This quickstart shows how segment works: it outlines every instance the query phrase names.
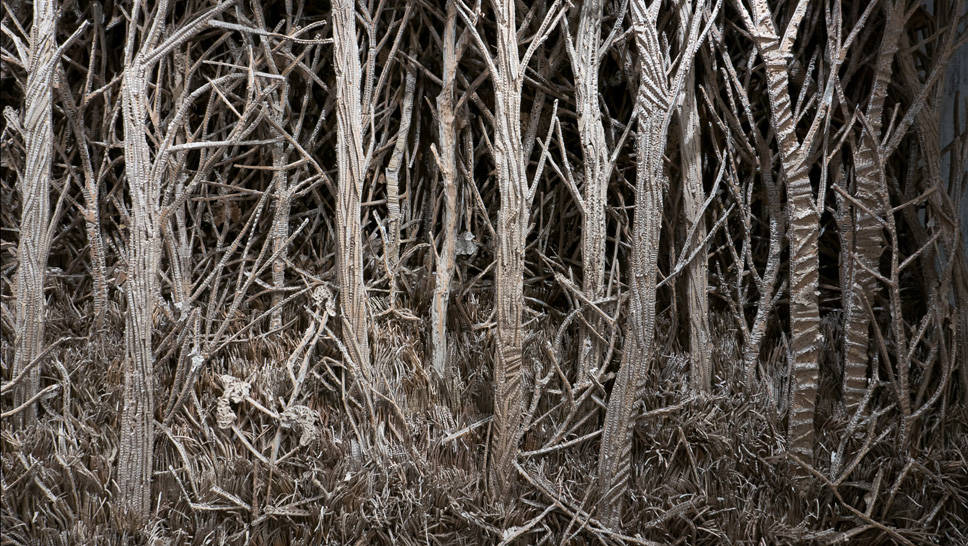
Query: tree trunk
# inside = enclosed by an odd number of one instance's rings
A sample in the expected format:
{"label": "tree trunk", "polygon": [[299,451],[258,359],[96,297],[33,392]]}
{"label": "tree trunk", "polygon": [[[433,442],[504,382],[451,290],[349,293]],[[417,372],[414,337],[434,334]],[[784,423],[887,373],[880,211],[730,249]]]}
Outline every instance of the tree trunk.
{"label": "tree trunk", "polygon": [[401,120],[392,154],[386,170],[387,198],[387,208],[388,212],[387,225],[386,259],[388,270],[390,294],[389,298],[391,307],[396,306],[397,282],[397,276],[400,266],[401,216],[400,205],[399,177],[411,122],[415,85],[415,78],[413,72],[408,72],[405,83],[405,93],[404,100],[401,110]]}
{"label": "tree trunk", "polygon": [[[663,193],[667,182],[662,168],[669,122],[675,90],[670,88],[667,72],[668,67],[661,49],[656,23],[659,10],[647,8],[643,0],[633,0],[630,4],[635,41],[641,65],[639,86],[636,94],[637,130],[636,185],[629,272],[629,307],[622,361],[608,401],[598,463],[598,477],[603,521],[613,527],[619,527],[622,501],[628,486],[631,468],[632,431],[638,401],[643,398],[646,373],[653,357],[655,325],[656,280],[659,242],[662,223]],[[691,64],[691,55],[687,52],[680,70]]]}
{"label": "tree trunk", "polygon": [[[876,284],[870,270],[877,271],[884,243],[881,224],[861,207],[850,207],[852,217],[849,222],[854,231],[848,235],[850,242],[841,252],[849,252],[841,258],[848,263],[848,277],[841,283],[845,292],[844,333],[844,373],[843,388],[844,402],[849,416],[853,415],[867,388],[867,374],[869,331],[869,317],[862,299],[867,298],[873,307]],[[887,20],[877,60],[870,98],[865,116],[867,123],[853,154],[856,177],[856,199],[874,214],[881,215],[885,208],[886,189],[882,183],[883,170],[879,165],[877,149],[880,145],[883,107],[891,77],[893,60],[903,28],[903,10],[893,5],[887,8]]]}
{"label": "tree trunk", "polygon": [[431,313],[432,337],[432,364],[439,376],[443,377],[446,369],[447,353],[446,322],[451,279],[455,268],[457,219],[456,151],[457,143],[454,106],[454,86],[457,61],[455,45],[456,7],[453,0],[447,6],[447,20],[443,36],[443,60],[442,89],[436,100],[439,126],[438,135],[439,154],[436,156],[441,174],[445,202],[443,244],[438,260]]}
{"label": "tree trunk", "polygon": [[623,496],[628,486],[631,466],[632,431],[636,404],[643,396],[644,380],[653,356],[655,317],[656,276],[663,201],[663,187],[665,183],[662,171],[662,158],[665,146],[665,135],[660,112],[641,112],[638,118],[636,197],[632,233],[632,253],[629,268],[629,308],[625,336],[626,340],[621,365],[609,398],[600,452],[598,472],[602,495],[601,500],[603,522],[618,528]]}
{"label": "tree trunk", "polygon": [[340,286],[340,302],[344,333],[344,341],[357,372],[368,382],[372,379],[368,337],[369,327],[369,310],[363,272],[360,207],[366,165],[362,141],[361,70],[358,44],[356,40],[356,16],[353,0],[335,0],[332,7],[334,54],[337,86],[337,147],[338,181],[337,216],[337,267]]}
{"label": "tree trunk", "polygon": [[523,346],[522,318],[524,310],[523,288],[524,256],[530,209],[527,197],[527,181],[522,150],[520,110],[520,86],[521,78],[514,1],[510,0],[495,1],[497,28],[497,72],[494,76],[495,92],[495,120],[494,155],[500,191],[497,233],[496,293],[495,305],[497,317],[496,348],[494,367],[495,400],[489,483],[491,494],[496,498],[503,498],[509,487],[521,424],[523,395],[521,365]]}
{"label": "tree trunk", "polygon": [[[705,198],[702,175],[702,159],[700,146],[699,121],[695,90],[695,74],[691,71],[686,77],[682,103],[679,109],[679,118],[683,187],[683,209],[690,229],[695,226],[694,234],[686,244],[703,245],[695,259],[691,261],[687,269],[687,296],[690,331],[690,353],[691,359],[690,384],[694,390],[706,392],[711,391],[712,377],[712,350],[708,316],[708,265],[705,241],[707,231],[702,209]],[[685,2],[680,9],[680,37],[684,40],[688,34],[689,4]]]}
{"label": "tree trunk", "polygon": [[[53,0],[38,0],[34,4],[30,57],[25,95],[24,124],[26,151],[26,165],[21,187],[22,206],[19,243],[17,251],[18,265],[16,272],[15,352],[12,372],[15,376],[40,356],[44,346],[46,304],[44,289],[49,249],[51,167],[53,146],[52,111],[52,86],[55,63],[54,57],[56,36],[55,6]],[[14,406],[18,407],[30,399],[39,389],[40,377],[40,364],[35,364],[14,392]],[[24,426],[36,420],[36,409],[33,404],[16,417]]]}
{"label": "tree trunk", "polygon": [[[584,184],[582,230],[582,254],[583,290],[590,301],[600,300],[603,294],[605,267],[606,214],[609,157],[599,102],[598,78],[601,40],[600,33],[602,14],[602,1],[590,0],[582,4],[574,54],[572,58],[572,70],[575,76],[576,104],[578,112],[578,128],[582,146],[584,165]],[[601,365],[601,346],[596,332],[601,331],[601,319],[593,310],[585,314],[589,327],[581,331],[579,345],[578,382],[584,380],[589,372]]]}
{"label": "tree trunk", "polygon": [[154,357],[152,347],[153,318],[159,292],[157,276],[159,272],[161,249],[158,226],[160,186],[150,175],[151,159],[145,132],[148,109],[146,70],[139,53],[125,68],[122,87],[125,171],[127,177],[131,206],[127,260],[127,279],[124,286],[127,303],[125,330],[126,352],[117,477],[120,515],[131,528],[141,527],[150,512],[153,435],[153,373]]}

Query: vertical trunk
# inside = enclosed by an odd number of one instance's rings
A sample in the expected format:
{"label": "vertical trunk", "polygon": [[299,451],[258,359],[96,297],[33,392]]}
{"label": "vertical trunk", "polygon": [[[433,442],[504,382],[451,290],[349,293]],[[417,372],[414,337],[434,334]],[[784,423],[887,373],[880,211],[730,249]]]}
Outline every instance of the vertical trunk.
{"label": "vertical trunk", "polygon": [[642,399],[645,377],[653,356],[654,344],[656,284],[659,241],[662,223],[663,193],[666,182],[663,171],[663,160],[667,135],[671,93],[656,28],[657,6],[647,9],[644,1],[637,0],[630,3],[636,46],[641,64],[639,85],[636,98],[637,114],[637,147],[636,186],[629,271],[629,308],[622,361],[609,398],[599,457],[598,474],[603,522],[618,528],[623,496],[628,487],[631,468],[632,431],[637,401]]}
{"label": "vertical trunk", "polygon": [[[609,160],[598,97],[599,50],[601,44],[600,33],[603,3],[599,0],[589,0],[582,5],[574,54],[572,58],[572,70],[575,76],[576,102],[578,113],[578,126],[584,161],[584,179],[582,244],[583,289],[587,298],[594,302],[602,297],[605,271],[606,210]],[[596,331],[600,330],[601,320],[595,312],[588,312],[587,317],[589,327],[580,333],[578,372],[579,381],[583,380],[590,371],[600,366],[601,349]]]}
{"label": "vertical trunk", "polygon": [[445,200],[443,246],[437,263],[436,280],[431,309],[432,339],[432,361],[434,369],[442,378],[445,371],[447,354],[446,321],[451,278],[453,274],[455,262],[457,222],[456,150],[457,142],[455,126],[454,97],[454,86],[456,65],[455,38],[456,8],[453,0],[448,2],[446,26],[443,37],[443,62],[442,89],[436,100],[439,126],[438,136],[439,154],[437,158],[442,179]]}
{"label": "vertical trunk", "polygon": [[118,460],[119,515],[133,528],[140,527],[150,512],[153,433],[153,355],[151,339],[153,327],[153,317],[159,290],[157,276],[159,272],[161,249],[158,225],[160,186],[150,175],[151,158],[145,133],[148,110],[146,75],[147,70],[138,54],[125,68],[122,87],[125,169],[130,197],[131,215],[127,253],[127,279],[124,286],[127,303],[125,330],[126,357],[123,378],[123,399]]}
{"label": "vertical trunk", "polygon": [[[793,358],[793,383],[789,427],[789,449],[806,462],[812,463],[814,438],[814,417],[819,376],[818,357],[821,340],[818,295],[819,266],[818,255],[819,218],[808,173],[796,134],[789,92],[789,82],[786,57],[780,53],[780,41],[773,31],[758,44],[765,62],[769,101],[771,106],[772,122],[777,135],[782,167],[786,183],[789,228],[788,232],[790,248],[790,314],[791,346]],[[762,19],[757,23],[760,29],[771,27],[772,23]]]}
{"label": "vertical trunk", "polygon": [[[845,287],[844,334],[845,338],[843,395],[848,415],[853,415],[865,392],[868,356],[869,320],[862,298],[873,299],[875,286],[874,278],[868,270],[877,270],[884,243],[880,225],[874,217],[860,207],[851,207],[849,222],[854,231],[847,236],[849,244],[844,249],[851,253],[842,259],[848,263],[848,278],[842,283]],[[903,29],[902,19],[904,10],[892,5],[888,8],[887,21],[877,60],[870,98],[866,114],[867,125],[853,153],[856,178],[856,199],[874,214],[883,214],[887,189],[881,185],[882,173],[877,156],[877,149],[880,145],[883,107],[892,72],[893,59],[898,47],[898,38]],[[849,262],[856,261],[858,266]]]}
{"label": "vertical trunk", "polygon": [[[280,140],[272,145],[273,177],[273,186],[276,196],[275,208],[272,225],[272,231],[273,251],[276,257],[272,265],[272,285],[274,290],[272,298],[272,304],[275,308],[283,299],[282,290],[285,284],[285,267],[287,259],[286,244],[289,234],[290,193],[287,173],[284,168],[287,162],[287,144]],[[272,106],[270,114],[281,128],[284,124],[285,109],[288,102],[288,87],[286,83],[282,83],[278,92],[278,103]],[[282,316],[281,309],[276,308],[271,314],[270,323],[270,330],[279,330],[282,326]]]}
{"label": "vertical trunk", "polygon": [[521,425],[523,396],[521,366],[523,344],[522,317],[524,308],[523,289],[524,254],[530,208],[527,199],[527,183],[521,143],[520,88],[521,77],[514,0],[495,0],[497,28],[497,72],[494,76],[495,92],[495,120],[494,153],[500,191],[497,234],[496,297],[497,330],[494,369],[495,397],[493,439],[490,467],[490,492],[499,499],[508,490]]}
{"label": "vertical trunk", "polygon": [[[25,95],[24,124],[26,147],[26,163],[21,189],[22,206],[15,291],[16,302],[15,323],[16,331],[13,374],[17,374],[39,357],[43,349],[46,307],[44,288],[49,247],[50,202],[49,198],[53,139],[51,85],[54,72],[56,29],[54,0],[39,0],[34,3],[33,24],[31,31],[31,45],[27,84]],[[23,382],[15,389],[14,406],[21,406],[39,390],[40,366],[35,364]],[[19,416],[20,423],[31,424],[36,418],[36,408],[32,405]]]}
{"label": "vertical trunk", "polygon": [[618,526],[623,496],[628,486],[631,467],[632,432],[636,402],[642,398],[645,377],[653,355],[655,316],[656,276],[663,201],[663,189],[662,158],[665,146],[665,133],[660,113],[647,112],[638,114],[636,197],[633,222],[631,261],[629,267],[629,309],[625,337],[626,341],[620,368],[610,395],[601,446],[598,471],[602,492],[603,521],[613,526]]}
{"label": "vertical trunk", "polygon": [[93,331],[98,332],[103,328],[107,301],[107,288],[104,243],[102,235],[99,208],[100,199],[98,181],[93,170],[83,117],[84,113],[78,107],[69,89],[63,68],[57,67],[57,76],[62,83],[56,87],[62,105],[71,124],[74,137],[79,147],[85,184],[83,189],[84,201],[83,217],[85,221],[85,229],[90,250],[91,270],[93,285]]}
{"label": "vertical trunk", "polygon": [[332,7],[334,51],[337,87],[337,145],[338,181],[337,216],[337,267],[340,286],[340,302],[345,341],[354,366],[367,382],[372,378],[368,337],[368,301],[363,276],[360,206],[363,183],[366,167],[362,141],[361,70],[358,44],[356,40],[356,16],[353,0],[335,0]]}
{"label": "vertical trunk", "polygon": [[[690,328],[690,354],[691,358],[690,385],[698,391],[710,392],[712,379],[712,368],[708,313],[708,271],[707,252],[703,242],[706,236],[706,226],[701,207],[705,199],[702,176],[702,163],[699,136],[699,122],[695,91],[695,74],[691,70],[685,81],[685,93],[679,111],[683,189],[683,207],[688,225],[696,227],[691,241],[704,246],[687,268],[688,311]],[[684,40],[688,34],[689,4],[684,2],[680,10],[680,37]]]}
{"label": "vertical trunk", "polygon": [[390,297],[389,298],[391,307],[395,305],[397,288],[396,276],[400,266],[400,251],[401,229],[399,189],[399,176],[407,141],[407,137],[411,123],[412,110],[415,88],[415,77],[411,71],[406,76],[404,101],[401,110],[401,120],[392,154],[386,170],[387,198],[387,207],[388,211],[387,226],[386,260],[388,269]]}

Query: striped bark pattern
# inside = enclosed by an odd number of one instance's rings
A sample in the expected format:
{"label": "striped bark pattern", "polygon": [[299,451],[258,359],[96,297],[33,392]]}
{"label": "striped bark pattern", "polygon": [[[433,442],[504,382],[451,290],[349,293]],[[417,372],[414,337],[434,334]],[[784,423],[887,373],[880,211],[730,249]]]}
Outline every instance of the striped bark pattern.
{"label": "striped bark pattern", "polygon": [[[26,162],[21,188],[22,205],[19,243],[17,250],[18,266],[16,271],[15,292],[16,301],[15,320],[16,334],[13,368],[12,372],[15,376],[41,356],[44,346],[46,304],[44,288],[49,250],[50,198],[51,169],[53,138],[52,119],[52,85],[55,63],[54,55],[56,35],[55,7],[53,0],[38,0],[34,5],[33,22],[23,124],[26,144]],[[17,407],[26,402],[38,391],[40,382],[40,366],[36,363],[14,393],[14,403]],[[16,418],[24,425],[32,423],[36,420],[36,408],[32,405]]]}
{"label": "striped bark pattern", "polygon": [[855,199],[865,207],[852,206],[850,222],[852,229],[849,244],[843,247],[846,275],[842,283],[845,291],[844,300],[844,375],[843,386],[844,402],[849,416],[853,415],[867,388],[867,373],[869,333],[869,317],[862,299],[867,298],[872,304],[876,285],[871,271],[877,271],[884,243],[881,224],[868,211],[878,215],[883,215],[887,201],[887,190],[882,181],[883,172],[878,160],[884,104],[890,82],[894,57],[898,47],[898,40],[903,28],[903,8],[892,4],[887,8],[887,18],[880,49],[878,53],[873,83],[865,116],[867,122],[853,153],[856,183]]}
{"label": "striped bark pattern", "polygon": [[340,286],[340,305],[348,351],[358,373],[368,382],[372,379],[368,334],[369,330],[368,299],[363,278],[362,245],[360,210],[364,176],[366,172],[366,161],[363,150],[363,137],[361,95],[361,70],[356,31],[356,16],[353,0],[335,0],[332,11],[334,62],[336,68],[338,193],[337,202],[337,267]]}
{"label": "striped bark pattern", "polygon": [[[599,100],[598,78],[600,61],[602,5],[601,0],[590,0],[582,4],[579,23],[572,60],[572,70],[575,75],[576,106],[578,111],[578,132],[581,140],[584,164],[584,184],[582,230],[582,255],[583,289],[587,298],[592,301],[600,299],[603,294],[605,266],[606,216],[609,159]],[[585,378],[588,372],[601,366],[602,348],[595,331],[600,331],[601,318],[594,312],[588,312],[585,317],[590,326],[580,334],[578,371],[579,381]]]}
{"label": "striped bark pattern", "polygon": [[159,296],[158,276],[161,254],[161,240],[158,227],[160,188],[159,180],[151,175],[151,159],[146,134],[146,121],[148,114],[147,69],[138,53],[125,69],[122,88],[122,109],[125,139],[124,146],[125,168],[131,205],[131,221],[127,253],[127,279],[124,285],[126,299],[125,336],[126,355],[123,378],[123,401],[118,459],[119,508],[122,516],[132,528],[140,527],[150,512],[153,433],[153,378],[154,356],[152,346],[153,319]]}
{"label": "striped bark pattern", "polygon": [[489,488],[493,495],[503,497],[510,485],[510,476],[516,454],[523,409],[523,395],[521,366],[524,335],[522,324],[524,305],[523,289],[524,255],[530,209],[527,193],[528,188],[522,148],[520,109],[522,73],[519,57],[514,0],[494,0],[497,25],[497,73],[493,78],[495,89],[495,114],[494,157],[500,190],[500,206],[497,219],[496,308],[497,321],[494,371],[495,399],[489,482]]}
{"label": "striped bark pattern", "polygon": [[[818,295],[819,267],[818,255],[819,217],[800,142],[796,134],[789,90],[789,76],[786,57],[793,40],[782,42],[775,29],[770,9],[763,0],[754,0],[751,32],[755,34],[759,51],[764,61],[773,128],[777,136],[782,168],[786,183],[790,254],[790,320],[792,363],[793,369],[789,426],[789,450],[810,464],[813,460],[814,418],[819,377],[818,358],[821,341]],[[795,27],[788,27],[784,38],[795,36]],[[791,26],[800,21],[795,16]]]}

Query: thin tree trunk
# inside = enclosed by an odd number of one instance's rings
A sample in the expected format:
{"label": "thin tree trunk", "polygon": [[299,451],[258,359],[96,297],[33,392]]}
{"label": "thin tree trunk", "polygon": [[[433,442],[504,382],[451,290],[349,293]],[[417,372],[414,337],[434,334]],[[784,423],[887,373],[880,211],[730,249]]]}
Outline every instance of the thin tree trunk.
{"label": "thin tree trunk", "polygon": [[[694,390],[706,392],[711,391],[712,379],[712,350],[708,316],[708,270],[707,251],[704,242],[707,231],[702,209],[705,198],[702,176],[702,158],[700,146],[699,120],[696,102],[694,71],[690,71],[685,80],[685,91],[679,111],[683,188],[683,211],[690,226],[696,226],[692,240],[703,247],[687,269],[687,296],[690,331],[690,384]],[[688,34],[689,4],[684,2],[680,10],[680,37],[684,40]]]}
{"label": "thin tree trunk", "polygon": [[[801,144],[796,134],[790,95],[786,52],[792,43],[784,44],[776,33],[769,8],[763,0],[753,0],[754,28],[758,35],[756,44],[765,63],[768,93],[774,130],[777,136],[782,168],[786,183],[790,253],[790,319],[793,384],[789,426],[789,449],[807,463],[813,463],[814,417],[819,376],[818,359],[821,340],[818,295],[819,266],[818,255],[819,217]],[[785,34],[795,36],[795,27],[792,21]]]}
{"label": "thin tree trunk", "polygon": [[638,119],[636,196],[632,233],[632,253],[629,268],[629,308],[625,336],[626,340],[621,365],[609,398],[600,452],[598,472],[602,495],[602,520],[614,527],[618,527],[623,497],[628,485],[631,467],[632,428],[636,403],[644,394],[644,380],[653,356],[655,319],[656,276],[663,201],[663,187],[665,183],[662,171],[662,158],[665,146],[665,136],[660,112],[640,112]]}
{"label": "thin tree trunk", "polygon": [[519,431],[521,426],[523,397],[521,363],[524,337],[522,322],[524,307],[523,289],[524,255],[530,210],[527,193],[528,189],[522,149],[520,109],[522,77],[518,49],[514,0],[495,0],[497,31],[497,73],[493,75],[495,87],[495,120],[494,155],[500,191],[497,234],[496,293],[495,304],[497,319],[495,360],[494,365],[495,400],[489,483],[492,496],[502,499],[509,488],[513,462],[516,456]]}
{"label": "thin tree trunk", "polygon": [[[31,31],[31,47],[25,96],[24,125],[26,148],[26,165],[21,187],[22,204],[15,291],[16,302],[15,323],[16,332],[13,371],[14,377],[41,355],[44,344],[46,305],[44,288],[49,250],[50,200],[51,167],[53,144],[52,113],[52,85],[55,63],[54,57],[56,36],[55,5],[53,0],[39,0],[34,3],[33,24]],[[40,377],[40,365],[35,363],[14,393],[14,406],[18,407],[31,398],[39,389]],[[32,424],[36,419],[36,407],[32,404],[17,417],[22,425]]]}
{"label": "thin tree trunk", "polygon": [[337,147],[338,181],[337,216],[337,267],[340,286],[340,302],[345,342],[354,366],[367,382],[372,379],[368,334],[369,330],[368,299],[363,278],[362,244],[360,211],[362,190],[366,167],[362,141],[361,70],[358,44],[356,40],[356,16],[353,0],[335,0],[332,9],[334,52],[337,86]]}
{"label": "thin tree trunk", "polygon": [[84,123],[83,113],[78,107],[69,89],[63,69],[58,66],[58,77],[61,82],[56,88],[62,105],[71,124],[74,137],[78,144],[84,178],[84,207],[82,211],[88,243],[90,247],[91,272],[93,284],[92,311],[93,317],[92,330],[97,333],[103,328],[108,296],[107,291],[105,247],[101,229],[99,184],[94,172],[87,140],[87,134]]}
{"label": "thin tree trunk", "polygon": [[658,3],[646,8],[644,0],[633,0],[630,5],[635,42],[640,61],[640,79],[636,97],[637,137],[636,185],[629,272],[629,307],[622,361],[608,401],[598,463],[598,478],[601,495],[600,504],[603,522],[619,528],[622,501],[628,486],[631,468],[632,431],[637,403],[644,395],[645,378],[654,352],[656,282],[660,233],[662,225],[663,194],[667,181],[662,167],[671,112],[685,75],[690,70],[697,40],[697,27],[694,23],[683,45],[683,58],[670,86],[669,64],[660,44],[656,23],[658,16]]}
{"label": "thin tree trunk", "polygon": [[154,357],[152,347],[153,316],[159,295],[158,276],[161,254],[161,240],[157,229],[160,186],[150,175],[151,161],[145,130],[148,113],[146,70],[139,53],[125,65],[122,88],[125,168],[131,204],[131,217],[127,255],[127,279],[124,286],[127,303],[125,330],[126,352],[117,477],[120,515],[132,529],[140,526],[150,513],[151,503],[150,486],[151,482],[153,435],[153,373]]}
{"label": "thin tree trunk", "polygon": [[397,276],[400,266],[401,219],[399,178],[411,122],[415,87],[415,78],[413,72],[408,72],[406,77],[404,101],[401,110],[401,121],[398,129],[393,151],[387,166],[385,177],[387,186],[387,231],[386,256],[388,270],[390,294],[389,298],[391,307],[396,306],[397,282]]}
{"label": "thin tree trunk", "polygon": [[[842,282],[845,292],[844,334],[845,340],[843,394],[848,416],[853,415],[867,388],[866,381],[868,359],[869,319],[863,300],[867,298],[872,304],[876,285],[871,271],[877,271],[884,243],[881,224],[861,207],[851,207],[852,217],[849,222],[854,231],[847,236],[850,240],[844,249],[848,254],[841,259],[848,263],[849,277]],[[898,40],[903,28],[904,9],[891,4],[887,9],[887,19],[879,52],[867,111],[865,129],[853,153],[856,178],[856,199],[877,216],[883,213],[887,195],[882,183],[883,172],[877,157],[880,144],[884,102],[892,72],[893,59],[898,47]],[[851,264],[854,259],[858,265]]]}
{"label": "thin tree trunk", "polygon": [[456,22],[456,7],[453,0],[449,0],[447,8],[447,20],[443,36],[443,60],[442,89],[436,100],[439,126],[438,135],[439,152],[436,156],[441,174],[445,201],[443,244],[437,265],[436,281],[431,308],[432,342],[432,364],[439,376],[443,377],[446,369],[447,352],[446,324],[450,285],[455,266],[457,225],[457,188],[456,181],[457,171],[456,156],[457,142],[454,106],[454,86],[457,61],[455,32]]}
{"label": "thin tree trunk", "polygon": [[[281,139],[272,145],[273,175],[273,186],[275,194],[275,208],[272,225],[273,251],[276,257],[272,265],[272,285],[274,290],[272,298],[272,306],[275,307],[281,303],[283,296],[282,291],[285,284],[285,269],[287,258],[286,242],[289,235],[290,192],[287,173],[284,167],[287,162],[287,145]],[[287,83],[281,83],[278,92],[278,102],[272,106],[270,114],[281,128],[284,123],[285,108],[288,101],[288,87]],[[281,309],[277,308],[271,314],[269,330],[279,330],[282,326],[282,314]]]}
{"label": "thin tree trunk", "polygon": [[[583,290],[587,298],[592,301],[600,300],[603,294],[605,266],[606,216],[609,159],[599,100],[598,79],[601,41],[600,36],[603,3],[599,0],[589,0],[582,5],[574,53],[572,57],[572,70],[575,75],[576,104],[578,112],[578,128],[582,146],[585,182],[583,199],[582,250]],[[600,366],[602,349],[597,332],[601,330],[601,320],[597,313],[591,311],[586,314],[589,327],[581,332],[579,342],[578,382],[586,378],[588,373]]]}

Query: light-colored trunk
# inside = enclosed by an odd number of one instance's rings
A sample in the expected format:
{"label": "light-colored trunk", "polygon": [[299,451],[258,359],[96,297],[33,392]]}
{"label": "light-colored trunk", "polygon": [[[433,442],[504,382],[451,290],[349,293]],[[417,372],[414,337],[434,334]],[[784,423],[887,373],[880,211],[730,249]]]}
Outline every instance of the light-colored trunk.
{"label": "light-colored trunk", "polygon": [[[16,331],[13,371],[14,377],[42,354],[44,343],[46,304],[44,290],[49,246],[51,162],[53,141],[51,92],[54,70],[55,34],[56,26],[54,0],[38,0],[34,5],[30,55],[25,96],[24,130],[26,149],[26,162],[21,188],[22,205],[15,292],[16,301],[15,322]],[[14,406],[18,407],[29,400],[39,389],[40,377],[40,365],[35,363],[14,393]],[[17,417],[23,425],[34,423],[37,409],[32,404]]]}
{"label": "light-colored trunk", "polygon": [[494,155],[500,191],[497,233],[496,293],[495,304],[497,319],[494,370],[495,397],[489,483],[492,496],[500,499],[508,491],[523,414],[523,394],[521,365],[524,335],[522,324],[524,308],[523,287],[524,255],[530,210],[527,193],[528,188],[522,150],[520,108],[520,65],[514,0],[495,1],[497,28],[497,74],[493,74],[495,87],[495,120]]}
{"label": "light-colored trunk", "polygon": [[[687,295],[690,330],[690,384],[694,390],[706,392],[711,391],[712,379],[712,350],[708,317],[708,272],[707,251],[704,242],[707,231],[702,209],[705,198],[702,176],[702,159],[700,145],[700,129],[695,90],[695,73],[691,72],[686,76],[683,100],[678,112],[680,133],[683,189],[683,210],[690,227],[695,226],[691,242],[704,246],[687,268]],[[684,2],[680,10],[680,38],[685,39],[688,34],[689,4]]]}
{"label": "light-colored trunk", "polygon": [[660,113],[643,112],[638,119],[636,197],[633,220],[631,261],[629,265],[629,306],[625,337],[625,345],[620,368],[609,398],[599,457],[598,475],[602,494],[602,520],[614,527],[618,527],[623,497],[629,482],[631,467],[632,432],[636,402],[642,399],[645,377],[652,359],[654,346],[656,280],[659,241],[662,215],[664,178],[662,170],[662,161],[665,145],[665,132]]}
{"label": "light-colored trunk", "polygon": [[[282,326],[282,314],[281,309],[275,307],[280,304],[283,298],[283,290],[285,283],[285,270],[287,258],[286,242],[289,236],[290,192],[287,173],[285,167],[287,160],[287,144],[280,139],[272,147],[273,175],[273,186],[275,193],[275,208],[272,225],[272,233],[273,251],[276,257],[272,265],[272,284],[274,291],[272,297],[272,305],[275,309],[271,314],[269,330],[279,330]],[[288,84],[282,83],[278,92],[278,102],[271,106],[270,114],[281,128],[284,124],[285,108],[288,101]]]}
{"label": "light-colored trunk", "polygon": [[[868,358],[869,328],[869,317],[863,301],[865,297],[873,304],[876,284],[870,270],[877,271],[884,243],[881,226],[876,218],[860,207],[851,207],[849,223],[854,230],[846,236],[847,244],[843,246],[842,261],[846,263],[847,276],[842,282],[844,289],[844,369],[843,394],[848,416],[852,416],[865,393]],[[878,56],[866,117],[865,129],[854,150],[853,157],[856,176],[856,189],[855,198],[871,212],[879,215],[883,213],[887,195],[882,183],[883,170],[878,166],[877,149],[880,145],[883,107],[891,77],[893,60],[898,47],[898,40],[903,28],[903,8],[888,6],[887,20]]]}
{"label": "light-colored trunk", "polygon": [[363,278],[361,223],[360,213],[363,184],[366,168],[362,139],[361,70],[358,44],[356,40],[356,16],[353,0],[335,0],[332,7],[334,52],[337,86],[337,146],[338,180],[337,215],[337,269],[340,286],[340,303],[343,322],[344,340],[357,372],[368,382],[372,380],[368,334],[369,330],[368,299]]}
{"label": "light-colored trunk", "polygon": [[456,154],[457,142],[454,106],[454,85],[457,60],[455,46],[456,7],[452,0],[448,4],[446,24],[443,37],[443,62],[442,89],[436,100],[439,126],[438,133],[439,154],[437,158],[442,180],[445,202],[443,244],[438,260],[431,312],[432,338],[432,364],[439,376],[443,377],[446,371],[447,351],[446,322],[451,279],[455,268],[457,225],[457,188],[456,179],[457,173]]}
{"label": "light-colored trunk", "polygon": [[[601,39],[602,2],[598,0],[589,0],[582,5],[571,71],[575,74],[576,105],[578,112],[578,126],[584,161],[584,181],[582,239],[583,290],[590,301],[600,300],[603,294],[605,266],[606,216],[609,159],[599,100],[598,82]],[[601,320],[595,312],[589,311],[586,316],[589,326],[581,332],[579,343],[578,380],[583,380],[590,371],[600,366],[602,348],[596,332],[600,330]]]}
{"label": "light-colored trunk", "polygon": [[813,463],[814,419],[819,376],[818,358],[821,339],[818,294],[819,267],[818,254],[819,217],[801,145],[796,134],[789,90],[789,76],[786,57],[773,25],[768,7],[760,0],[754,0],[755,25],[760,34],[757,45],[764,60],[772,122],[777,138],[783,174],[786,182],[790,263],[790,319],[792,366],[792,382],[789,427],[789,449],[806,463]]}
{"label": "light-colored trunk", "polygon": [[401,217],[399,178],[407,142],[407,136],[410,130],[415,87],[415,78],[413,72],[408,72],[405,82],[405,91],[404,100],[401,110],[401,121],[398,129],[393,151],[387,166],[385,177],[387,186],[387,226],[386,259],[389,279],[390,301],[391,306],[396,305],[397,283],[397,276],[400,266]]}
{"label": "light-colored trunk", "polygon": [[[663,170],[663,160],[668,132],[669,119],[680,76],[676,75],[671,86],[667,73],[668,65],[660,45],[657,27],[658,5],[647,8],[643,0],[633,0],[630,5],[635,42],[640,61],[640,79],[636,97],[637,134],[636,184],[629,271],[629,306],[622,360],[608,401],[598,463],[601,519],[612,527],[619,527],[623,496],[628,488],[631,469],[632,433],[637,404],[644,394],[645,378],[653,357],[654,348],[656,283],[659,241],[661,233],[664,190],[667,182]],[[688,70],[695,49],[691,43],[684,53],[684,60],[679,70]],[[689,40],[695,40],[695,33],[690,33]]]}
{"label": "light-colored trunk", "polygon": [[125,168],[131,205],[131,218],[127,251],[127,279],[124,284],[127,306],[125,321],[125,338],[126,356],[123,377],[123,391],[117,477],[120,515],[133,528],[139,527],[150,513],[153,434],[153,373],[154,357],[152,347],[153,317],[159,295],[158,276],[160,264],[161,248],[158,226],[160,186],[150,175],[151,159],[145,132],[145,121],[148,116],[146,69],[138,54],[125,68],[122,87]]}

